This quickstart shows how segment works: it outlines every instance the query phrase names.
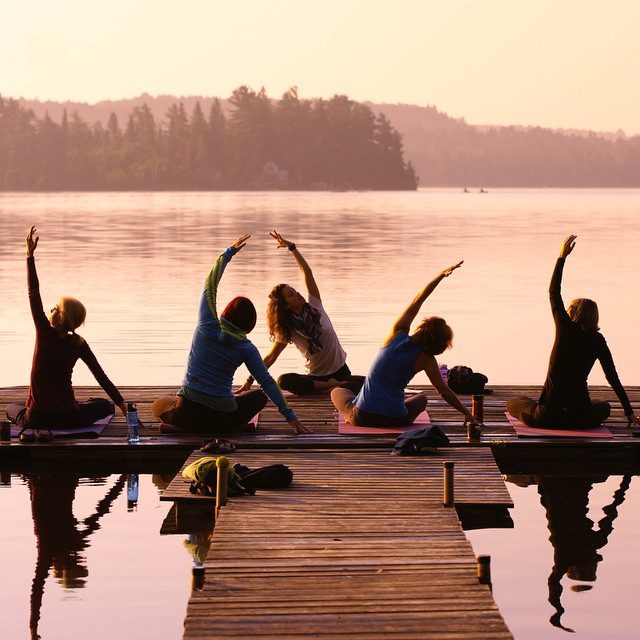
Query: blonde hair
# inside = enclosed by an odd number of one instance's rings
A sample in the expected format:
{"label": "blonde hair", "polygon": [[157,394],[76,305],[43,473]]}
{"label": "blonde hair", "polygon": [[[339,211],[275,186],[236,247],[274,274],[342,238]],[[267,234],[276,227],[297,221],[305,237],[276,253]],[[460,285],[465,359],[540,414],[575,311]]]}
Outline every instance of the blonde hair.
{"label": "blonde hair", "polygon": [[65,328],[69,331],[73,332],[84,323],[86,316],[86,309],[80,301],[71,297],[64,297],[60,299],[59,306]]}
{"label": "blonde hair", "polygon": [[583,298],[573,299],[568,308],[567,312],[572,321],[581,326],[584,330],[591,331],[599,331],[599,313],[597,305],[593,300]]}

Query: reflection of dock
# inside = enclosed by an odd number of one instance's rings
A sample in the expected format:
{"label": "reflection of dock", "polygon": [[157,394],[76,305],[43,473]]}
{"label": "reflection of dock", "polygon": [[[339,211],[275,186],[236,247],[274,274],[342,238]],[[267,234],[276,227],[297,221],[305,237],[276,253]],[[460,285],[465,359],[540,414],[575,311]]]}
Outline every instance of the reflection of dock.
{"label": "reflection of dock", "polygon": [[[489,449],[483,448],[454,448],[429,457],[391,457],[387,451],[283,450],[234,452],[229,459],[253,467],[283,462],[294,470],[294,483],[290,489],[231,499],[218,518],[205,564],[204,586],[192,593],[185,622],[185,638],[215,637],[270,638],[284,637],[421,638],[437,637],[512,638],[487,587],[478,582],[476,560],[455,509],[443,507],[442,460],[455,461],[455,506],[511,506],[511,499]],[[165,491],[162,499],[179,499],[188,496],[188,483],[178,474]],[[213,508],[210,498],[197,498],[203,505]],[[189,461],[202,455],[194,451]]]}

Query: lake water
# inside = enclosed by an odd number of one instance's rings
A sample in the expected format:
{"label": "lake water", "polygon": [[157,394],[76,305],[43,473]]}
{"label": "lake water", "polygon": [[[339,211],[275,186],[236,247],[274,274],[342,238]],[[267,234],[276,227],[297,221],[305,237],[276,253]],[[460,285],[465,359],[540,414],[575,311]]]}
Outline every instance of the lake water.
{"label": "lake water", "polygon": [[[129,637],[141,640],[172,640],[182,637],[183,622],[191,586],[191,567],[207,551],[208,533],[204,528],[190,534],[160,535],[160,529],[169,511],[169,503],[159,503],[159,493],[173,475],[140,474],[137,503],[128,503],[129,476],[107,475],[90,477],[49,470],[20,474],[0,473],[0,510],[4,516],[0,530],[0,566],[3,578],[0,584],[1,637],[10,640],[28,637],[29,621],[37,621],[38,632],[44,640]],[[567,633],[549,622],[562,605],[565,613],[553,621],[574,630],[579,640],[631,640],[638,637],[636,613],[637,577],[640,555],[637,536],[640,507],[640,479],[636,476],[506,476],[514,502],[514,529],[487,529],[467,532],[476,553],[492,555],[493,594],[503,617],[517,640],[561,639]]]}
{"label": "lake water", "polygon": [[[556,640],[573,637],[583,640],[634,640],[639,637],[636,608],[638,599],[637,572],[640,565],[640,548],[637,544],[640,508],[640,478],[636,476],[507,476],[509,489],[516,507],[510,511],[515,525],[513,529],[489,529],[467,532],[476,554],[490,554],[494,599],[516,640]],[[558,624],[575,632],[571,637]]]}
{"label": "lake water", "polygon": [[3,515],[0,537],[2,579],[0,586],[1,638],[11,640],[29,637],[30,624],[43,640],[134,638],[138,640],[174,640],[182,637],[184,616],[191,589],[191,569],[194,563],[188,535],[160,535],[160,529],[171,504],[159,501],[159,494],[175,473],[166,476],[143,474],[138,476],[138,500],[128,503],[129,476],[107,475],[90,477],[50,471],[41,471],[20,475],[3,472],[0,487],[0,510]]}
{"label": "lake water", "polygon": [[[496,190],[483,194],[446,190],[424,190],[404,193],[106,193],[0,194],[0,213],[3,240],[0,246],[0,351],[4,365],[0,370],[0,386],[28,384],[34,336],[25,287],[24,234],[29,224],[37,223],[41,238],[36,258],[46,310],[63,294],[80,298],[89,310],[82,332],[115,384],[179,384],[193,331],[202,282],[216,256],[242,232],[255,235],[229,266],[220,287],[220,307],[236,294],[251,297],[259,311],[259,322],[251,338],[263,353],[269,348],[264,313],[270,288],[283,280],[302,290],[303,282],[291,256],[266,235],[273,227],[297,244],[315,272],[325,304],[346,350],[351,371],[365,374],[377,348],[396,316],[426,282],[443,268],[463,258],[464,266],[442,284],[423,307],[423,315],[443,315],[455,332],[454,349],[440,358],[450,366],[463,363],[487,374],[493,384],[543,383],[553,332],[546,289],[562,239],[570,233],[578,234],[578,244],[565,269],[564,299],[592,296],[600,305],[602,330],[611,346],[623,384],[640,384],[636,332],[639,305],[636,289],[640,263],[640,190]],[[273,367],[274,374],[304,369],[300,355],[290,346]],[[89,371],[80,363],[73,381],[79,384],[94,384]],[[595,366],[591,383],[605,382],[599,366]]]}

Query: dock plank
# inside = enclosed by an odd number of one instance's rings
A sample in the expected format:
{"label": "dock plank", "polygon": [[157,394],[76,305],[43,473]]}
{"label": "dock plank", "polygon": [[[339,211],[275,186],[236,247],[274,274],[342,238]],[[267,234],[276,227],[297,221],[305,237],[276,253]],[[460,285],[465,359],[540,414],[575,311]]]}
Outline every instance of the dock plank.
{"label": "dock plank", "polygon": [[[279,461],[292,467],[295,482],[290,489],[234,498],[222,510],[215,527],[205,565],[205,581],[201,590],[192,592],[187,611],[184,638],[190,640],[209,638],[390,638],[406,639],[435,638],[512,638],[486,586],[478,584],[474,554],[461,526],[455,509],[442,507],[442,459],[449,456],[393,457],[378,450],[360,451],[236,451],[230,458],[252,467]],[[458,502],[511,504],[511,499],[488,448],[448,450],[456,465],[456,493]],[[185,492],[185,481],[179,474],[164,494]],[[188,462],[202,455],[194,451]]]}

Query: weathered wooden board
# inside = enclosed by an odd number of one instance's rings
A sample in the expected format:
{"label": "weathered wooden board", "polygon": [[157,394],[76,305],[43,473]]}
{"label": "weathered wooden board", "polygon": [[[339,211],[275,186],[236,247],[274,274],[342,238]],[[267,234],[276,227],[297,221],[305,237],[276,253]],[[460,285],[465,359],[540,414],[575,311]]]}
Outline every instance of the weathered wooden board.
{"label": "weathered wooden board", "polygon": [[[486,586],[478,583],[474,553],[461,528],[455,509],[442,507],[442,458],[446,456],[400,458],[378,451],[288,451],[237,452],[229,458],[252,467],[280,461],[294,470],[294,483],[290,489],[231,499],[218,518],[205,564],[205,581],[201,590],[194,591],[188,605],[184,637],[189,640],[209,638],[404,638],[512,638]],[[511,504],[511,499],[488,449],[456,449],[449,452],[456,465],[456,493],[458,502]],[[185,480],[170,484],[166,492],[185,493]],[[200,457],[195,451],[190,460]]]}

